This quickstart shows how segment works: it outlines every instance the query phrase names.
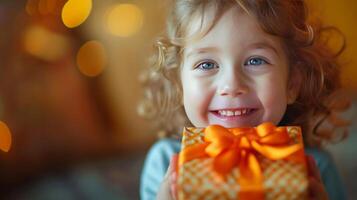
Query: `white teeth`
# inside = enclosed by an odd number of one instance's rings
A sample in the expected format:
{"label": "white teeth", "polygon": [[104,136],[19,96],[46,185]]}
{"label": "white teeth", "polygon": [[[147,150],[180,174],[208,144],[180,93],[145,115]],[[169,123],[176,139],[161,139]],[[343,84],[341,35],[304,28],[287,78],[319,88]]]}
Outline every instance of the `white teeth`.
{"label": "white teeth", "polygon": [[239,116],[247,114],[250,112],[250,109],[241,109],[239,110],[219,110],[218,113],[223,116],[229,116],[227,117],[234,116]]}
{"label": "white teeth", "polygon": [[233,116],[234,114],[235,113],[231,111],[227,111],[227,116]]}

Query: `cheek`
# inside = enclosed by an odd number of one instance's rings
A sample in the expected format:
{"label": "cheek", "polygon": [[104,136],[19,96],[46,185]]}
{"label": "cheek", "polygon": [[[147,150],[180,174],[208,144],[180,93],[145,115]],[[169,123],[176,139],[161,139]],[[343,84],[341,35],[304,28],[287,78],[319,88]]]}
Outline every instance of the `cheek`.
{"label": "cheek", "polygon": [[194,78],[191,78],[189,82],[183,82],[183,98],[184,106],[186,113],[192,124],[196,126],[206,126],[208,120],[207,118],[208,110],[212,97],[212,91],[207,85],[206,86],[202,80],[198,80]]}
{"label": "cheek", "polygon": [[263,84],[262,84],[258,93],[259,98],[264,108],[264,115],[263,117],[264,121],[270,121],[276,124],[278,124],[281,120],[286,110],[287,104],[286,81],[283,80],[285,79],[280,79],[274,78],[276,79],[271,79]]}

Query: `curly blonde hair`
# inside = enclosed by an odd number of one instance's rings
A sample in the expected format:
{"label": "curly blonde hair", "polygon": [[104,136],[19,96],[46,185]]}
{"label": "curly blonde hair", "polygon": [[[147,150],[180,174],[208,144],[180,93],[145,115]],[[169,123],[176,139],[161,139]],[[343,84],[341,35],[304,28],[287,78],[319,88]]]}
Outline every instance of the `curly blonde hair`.
{"label": "curly blonde hair", "polygon": [[[256,17],[262,29],[269,34],[279,37],[283,41],[285,50],[289,59],[290,73],[297,77],[288,83],[300,86],[296,102],[288,106],[285,114],[279,125],[298,125],[302,127],[306,145],[318,146],[326,142],[339,141],[347,136],[347,127],[350,123],[339,118],[338,113],[347,109],[350,104],[349,100],[341,95],[341,82],[340,78],[341,68],[338,58],[345,48],[344,36],[337,28],[329,26],[323,26],[318,19],[308,19],[308,11],[304,0],[291,0],[287,1],[273,0],[175,0],[167,22],[167,30],[165,35],[157,40],[155,46],[157,50],[151,60],[151,65],[144,73],[141,80],[144,86],[144,97],[139,106],[139,114],[155,121],[156,125],[168,135],[174,136],[181,131],[182,126],[191,125],[184,112],[182,101],[182,89],[180,79],[180,69],[182,58],[182,52],[186,42],[204,36],[212,27],[226,9],[235,4],[239,5],[245,12]],[[332,48],[329,42],[335,32],[343,39],[340,49]],[[194,18],[200,20],[201,25],[194,35],[186,35],[188,29]],[[215,17],[208,22],[204,22],[204,16],[207,8],[214,9]]]}

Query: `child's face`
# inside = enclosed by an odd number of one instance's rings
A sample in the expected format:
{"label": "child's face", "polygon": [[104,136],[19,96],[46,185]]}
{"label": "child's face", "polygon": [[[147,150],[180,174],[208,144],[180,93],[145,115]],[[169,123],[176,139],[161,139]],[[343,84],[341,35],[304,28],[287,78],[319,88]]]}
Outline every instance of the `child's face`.
{"label": "child's face", "polygon": [[181,75],[183,87],[183,99],[186,112],[191,122],[198,127],[204,127],[213,124],[218,124],[227,127],[256,126],[263,122],[269,121],[278,124],[284,115],[287,104],[294,101],[292,91],[287,91],[288,69],[288,60],[279,39],[264,32],[254,17],[250,16],[236,6],[225,12],[212,29],[202,39],[191,42],[185,46]]}

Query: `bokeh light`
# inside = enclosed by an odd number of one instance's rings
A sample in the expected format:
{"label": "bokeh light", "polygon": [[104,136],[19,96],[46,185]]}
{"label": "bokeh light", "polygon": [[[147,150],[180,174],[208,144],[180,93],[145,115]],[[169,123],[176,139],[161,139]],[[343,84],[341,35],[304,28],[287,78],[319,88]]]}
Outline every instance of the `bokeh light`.
{"label": "bokeh light", "polygon": [[72,28],[76,27],[80,25],[87,19],[90,14],[92,7],[92,0],[69,0],[64,6],[62,10],[62,20],[65,26],[69,27],[67,28]]}
{"label": "bokeh light", "polygon": [[142,27],[143,21],[143,14],[140,8],[133,4],[121,4],[113,6],[111,9],[108,10],[106,21],[107,28],[110,33],[116,36],[122,37],[126,37],[130,36],[134,34]]}
{"label": "bokeh light", "polygon": [[42,59],[46,61],[55,61],[61,58],[68,50],[70,45],[68,39],[64,36],[57,33],[51,31],[41,26],[35,25],[30,27],[29,27],[25,33],[24,42],[24,46],[26,51],[30,54],[38,58]]}
{"label": "bokeh light", "polygon": [[10,150],[11,144],[12,143],[11,134],[9,128],[7,126],[4,122],[0,121],[0,150],[7,152]]}
{"label": "bokeh light", "polygon": [[106,52],[104,47],[100,42],[96,41],[92,40],[94,41],[89,41],[84,44],[79,50],[77,56],[77,64],[79,69],[81,73],[87,76],[92,77],[97,76],[102,73],[102,72],[107,64],[107,57]]}

